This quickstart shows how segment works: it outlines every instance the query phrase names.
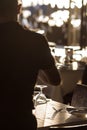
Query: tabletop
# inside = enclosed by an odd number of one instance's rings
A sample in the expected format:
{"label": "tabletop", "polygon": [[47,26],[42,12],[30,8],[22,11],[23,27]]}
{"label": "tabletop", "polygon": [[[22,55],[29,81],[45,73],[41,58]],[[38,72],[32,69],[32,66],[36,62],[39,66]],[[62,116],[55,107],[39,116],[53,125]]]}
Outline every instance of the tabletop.
{"label": "tabletop", "polygon": [[81,123],[79,124],[87,123],[87,117],[83,117],[85,118],[71,114],[67,111],[67,108],[72,108],[71,106],[63,104],[64,103],[57,102],[52,100],[48,100],[46,104],[42,104],[37,106],[35,110],[33,110],[33,112],[35,115],[37,119],[38,126],[38,130],[42,129],[49,130],[47,129],[51,126],[60,125],[71,124],[69,125],[73,124],[77,124]]}

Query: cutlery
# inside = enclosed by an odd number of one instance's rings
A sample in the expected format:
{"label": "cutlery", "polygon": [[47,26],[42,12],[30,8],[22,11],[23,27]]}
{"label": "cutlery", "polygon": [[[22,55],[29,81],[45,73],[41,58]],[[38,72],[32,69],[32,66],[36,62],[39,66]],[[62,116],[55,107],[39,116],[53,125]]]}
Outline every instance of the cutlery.
{"label": "cutlery", "polygon": [[52,107],[55,111],[52,116],[51,118],[53,119],[56,115],[57,113],[61,112],[64,108],[57,109],[54,107]]}

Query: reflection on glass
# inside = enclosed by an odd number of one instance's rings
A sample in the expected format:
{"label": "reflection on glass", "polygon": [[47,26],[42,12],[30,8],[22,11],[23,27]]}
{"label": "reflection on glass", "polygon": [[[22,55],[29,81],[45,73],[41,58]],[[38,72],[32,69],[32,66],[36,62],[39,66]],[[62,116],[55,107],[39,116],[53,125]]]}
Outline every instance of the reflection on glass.
{"label": "reflection on glass", "polygon": [[47,99],[44,93],[43,92],[43,88],[48,87],[45,85],[37,85],[34,87],[39,88],[40,88],[40,90],[38,94],[36,94],[34,103],[35,107],[38,105],[43,104],[47,102]]}

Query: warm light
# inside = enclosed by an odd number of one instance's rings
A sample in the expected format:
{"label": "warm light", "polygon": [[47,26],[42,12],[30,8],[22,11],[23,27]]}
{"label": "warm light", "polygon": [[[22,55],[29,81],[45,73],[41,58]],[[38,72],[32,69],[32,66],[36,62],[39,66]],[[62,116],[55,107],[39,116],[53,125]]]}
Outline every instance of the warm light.
{"label": "warm light", "polygon": [[42,34],[46,33],[45,32],[44,30],[38,30],[35,32]]}
{"label": "warm light", "polygon": [[84,0],[83,3],[85,6],[87,4],[87,0]]}
{"label": "warm light", "polygon": [[55,48],[55,56],[59,56],[63,57],[67,56],[65,54],[65,49],[63,48]]}
{"label": "warm light", "polygon": [[63,3],[65,8],[68,9],[69,7],[69,1],[71,0],[65,0],[64,3]]}
{"label": "warm light", "polygon": [[81,20],[79,19],[74,19],[70,21],[72,22],[71,23],[75,29],[76,28],[79,27],[81,23]]}
{"label": "warm light", "polygon": [[55,24],[57,27],[61,27],[63,24],[63,23],[62,19],[58,19],[55,23]]}
{"label": "warm light", "polygon": [[76,6],[79,8],[81,8],[82,4],[82,0],[75,0]]}
{"label": "warm light", "polygon": [[85,118],[87,118],[87,114],[85,114]]}
{"label": "warm light", "polygon": [[87,49],[85,50],[84,48],[82,51],[82,55],[83,57],[87,57]]}
{"label": "warm light", "polygon": [[48,22],[49,26],[55,26],[55,21],[52,19],[51,18]]}
{"label": "warm light", "polygon": [[65,11],[58,10],[60,11],[57,11],[51,14],[51,16],[55,22],[55,25],[59,27],[61,27],[64,23],[65,21],[66,23],[69,17],[69,11],[67,10],[63,10]]}
{"label": "warm light", "polygon": [[73,9],[75,7],[75,3],[73,2],[71,2],[71,8]]}
{"label": "warm light", "polygon": [[31,0],[30,1],[28,0],[22,0],[23,7],[26,7],[30,5],[31,4]]}
{"label": "warm light", "polygon": [[49,1],[48,0],[44,0],[44,4],[47,5],[49,4]]}
{"label": "warm light", "polygon": [[43,20],[43,24],[44,23],[48,22],[49,18],[48,16],[45,16],[41,14],[40,16],[35,19],[39,22],[42,22]]}
{"label": "warm light", "polygon": [[46,16],[43,18],[43,22],[45,23],[48,22],[49,18],[50,17]]}
{"label": "warm light", "polygon": [[63,21],[67,22],[67,21],[69,17],[69,11],[68,10],[64,10],[63,12],[62,10],[62,16],[61,16],[63,20]]}
{"label": "warm light", "polygon": [[31,14],[32,13],[28,10],[23,10],[23,16],[24,18],[28,18]]}
{"label": "warm light", "polygon": [[78,68],[78,63],[76,62],[72,62],[72,66],[73,70],[77,70]]}
{"label": "warm light", "polygon": [[38,22],[42,22],[43,20],[43,15],[40,15],[40,16],[36,18]]}
{"label": "warm light", "polygon": [[37,0],[37,3],[40,5],[44,4],[43,3],[43,1],[41,0]]}
{"label": "warm light", "polygon": [[81,61],[82,57],[82,55],[80,54],[74,54],[73,57],[76,61]]}
{"label": "warm light", "polygon": [[34,3],[33,0],[22,0],[23,6],[23,7],[27,7],[32,5],[35,6],[36,6],[38,2],[36,1],[38,0],[34,0]]}
{"label": "warm light", "polygon": [[63,1],[62,0],[58,0],[57,4],[56,2],[58,8],[63,8]]}
{"label": "warm light", "polygon": [[[37,0],[32,1],[34,0],[31,0],[33,4],[33,6],[35,6],[39,3],[38,2]],[[29,2],[30,2],[30,1],[29,0]]]}
{"label": "warm light", "polygon": [[55,6],[55,0],[50,0],[51,7],[54,8]]}
{"label": "warm light", "polygon": [[[49,0],[51,1],[45,0],[22,0],[23,6],[23,7],[27,7],[33,4],[33,6],[38,5],[36,4],[42,5],[43,4],[48,5],[49,4],[52,6],[50,7],[55,7],[56,4],[57,6],[57,7],[61,9],[61,8],[65,7],[63,8],[69,8],[69,6],[70,0]],[[75,6],[79,8],[81,8],[82,4],[82,0],[72,0],[71,4],[71,8],[74,8]],[[84,0],[83,3],[85,6],[87,4],[87,0]]]}
{"label": "warm light", "polygon": [[71,6],[74,6],[75,8],[75,6],[79,8],[81,8],[82,4],[82,0],[74,0],[71,2]]}

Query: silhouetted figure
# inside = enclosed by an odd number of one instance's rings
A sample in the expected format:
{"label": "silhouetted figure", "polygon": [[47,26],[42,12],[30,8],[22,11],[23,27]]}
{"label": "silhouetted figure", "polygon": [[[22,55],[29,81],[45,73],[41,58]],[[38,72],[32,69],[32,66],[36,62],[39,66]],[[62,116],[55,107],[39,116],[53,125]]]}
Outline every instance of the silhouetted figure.
{"label": "silhouetted figure", "polygon": [[35,116],[32,113],[32,109],[34,108],[33,101],[33,93],[39,70],[43,70],[44,72],[48,78],[48,82],[54,85],[56,85],[60,84],[61,79],[58,71],[56,67],[55,68],[55,63],[50,51],[46,38],[42,35],[28,30],[27,28],[23,28],[17,21],[17,17],[20,11],[21,3],[19,3],[19,0],[0,0],[0,129],[12,130],[16,130],[17,128],[20,130],[36,130],[37,128],[37,124]]}

